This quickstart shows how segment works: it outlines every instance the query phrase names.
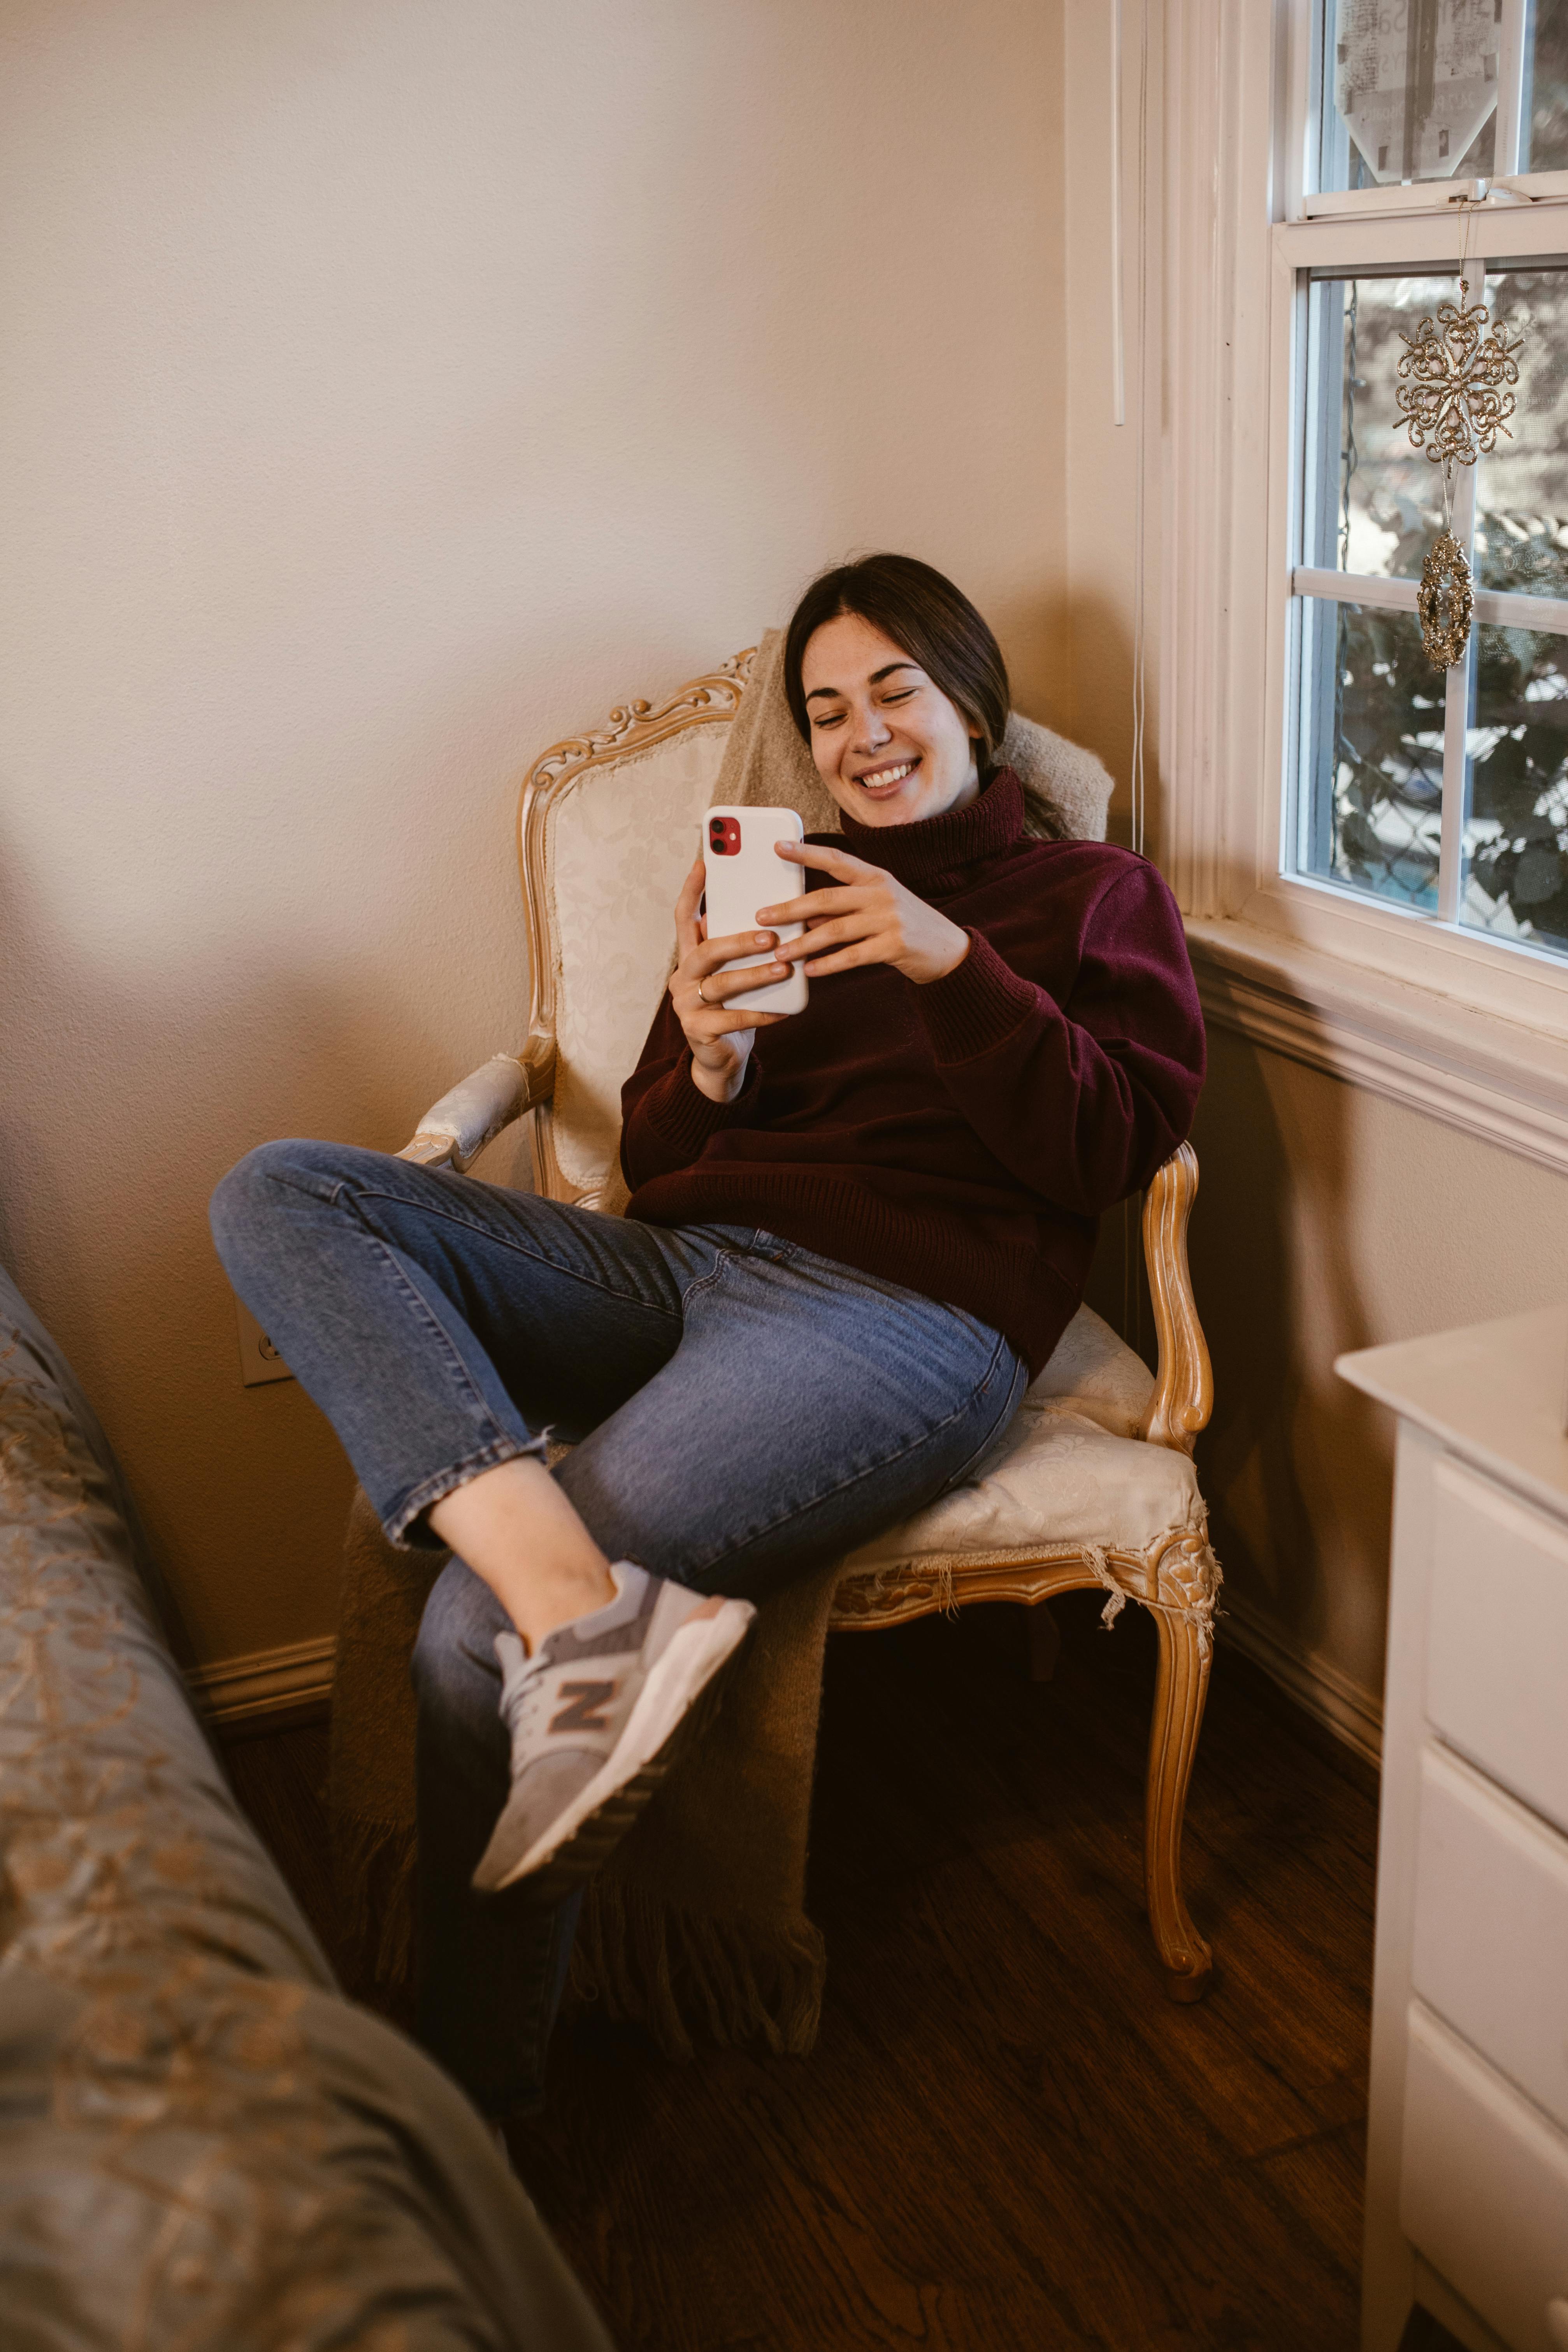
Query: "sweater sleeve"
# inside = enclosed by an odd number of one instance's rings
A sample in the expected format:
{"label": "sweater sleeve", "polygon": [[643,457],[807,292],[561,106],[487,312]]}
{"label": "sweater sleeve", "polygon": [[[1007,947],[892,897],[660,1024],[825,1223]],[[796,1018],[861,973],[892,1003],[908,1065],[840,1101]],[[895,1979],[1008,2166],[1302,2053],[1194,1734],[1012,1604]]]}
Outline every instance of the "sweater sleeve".
{"label": "sweater sleeve", "polygon": [[632,1192],[653,1179],[689,1167],[699,1159],[709,1138],[737,1120],[744,1121],[753,1111],[761,1083],[759,1055],[753,1045],[742,1089],[727,1106],[715,1102],[698,1087],[693,1076],[690,1053],[668,994],[663,997],[636,1070],[623,1086],[620,1160],[625,1179]]}
{"label": "sweater sleeve", "polygon": [[1076,982],[1066,1005],[1015,971],[982,935],[971,931],[971,951],[952,972],[914,992],[942,1082],[972,1129],[1003,1165],[1037,1194],[1071,1212],[1094,1217],[1147,1182],[1188,1131],[1205,1069],[1203,1024],[1179,911],[1157,870],[1141,862],[1103,893],[1089,919]]}

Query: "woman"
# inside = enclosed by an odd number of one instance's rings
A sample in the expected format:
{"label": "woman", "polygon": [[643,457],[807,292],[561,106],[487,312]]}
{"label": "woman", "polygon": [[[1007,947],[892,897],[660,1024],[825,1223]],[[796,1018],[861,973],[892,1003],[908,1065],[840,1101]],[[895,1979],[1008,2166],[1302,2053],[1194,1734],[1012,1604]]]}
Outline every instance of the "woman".
{"label": "woman", "polygon": [[[1145,1182],[1186,1132],[1203,1074],[1203,1032],[1178,911],[1152,866],[1107,844],[1026,839],[1018,779],[996,762],[1010,699],[1003,657],[984,620],[948,580],[915,560],[884,554],[824,574],[791,620],[784,663],[789,706],[843,818],[843,834],[781,848],[780,890],[752,934],[705,938],[699,856],[676,904],[679,961],[623,1104],[628,1213],[619,1221],[345,1146],[279,1142],[242,1160],[214,1198],[214,1234],[232,1280],[337,1429],[391,1539],[453,1550],[426,1609],[414,1666],[420,1702],[420,2010],[424,2037],[491,2113],[536,2091],[583,1881],[624,1832],[668,1758],[670,1740],[746,1633],[753,1596],[866,1540],[951,1488],[999,1436],[1079,1303],[1100,1212]],[[813,986],[800,1015],[736,1010],[731,1000],[802,961]],[[550,1430],[581,1441],[552,1472],[543,1459]],[[761,947],[777,961],[729,975],[722,965]]]}

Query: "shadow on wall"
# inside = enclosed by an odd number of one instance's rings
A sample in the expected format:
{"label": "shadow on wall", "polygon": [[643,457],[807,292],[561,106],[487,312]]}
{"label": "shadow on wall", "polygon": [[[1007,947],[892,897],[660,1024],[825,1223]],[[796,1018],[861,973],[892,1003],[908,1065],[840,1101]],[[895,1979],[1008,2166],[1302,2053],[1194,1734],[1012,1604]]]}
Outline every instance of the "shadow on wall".
{"label": "shadow on wall", "polygon": [[[1133,740],[1133,648],[1123,609],[1099,598],[1055,593],[1003,607],[1010,644],[1038,644],[1049,649],[1037,687],[1033,675],[1014,682],[1019,692],[1035,698],[1028,704],[1031,714],[1100,756],[1117,781],[1110,814],[1109,838],[1127,847],[1131,844],[1131,783]],[[1163,794],[1157,769],[1151,709],[1145,759],[1145,852],[1158,860],[1163,831]]]}
{"label": "shadow on wall", "polygon": [[[1369,1691],[1379,1685],[1378,1661],[1346,1627],[1343,1613],[1367,1577],[1381,1590],[1386,1564],[1392,1480],[1392,1431],[1387,1417],[1331,1374],[1333,1356],[1374,1342],[1352,1255],[1354,1091],[1349,1087],[1262,1053],[1234,1032],[1211,1023],[1209,1076],[1192,1133],[1202,1178],[1188,1243],[1196,1299],[1213,1359],[1215,1407],[1195,1453],[1215,1544],[1226,1575],[1225,1606],[1301,1659],[1334,1659],[1350,1640],[1356,1669],[1349,1678]],[[1153,1365],[1156,1334],[1143,1270],[1138,1202],[1106,1215],[1089,1288],[1088,1302]]]}
{"label": "shadow on wall", "polygon": [[[1265,1617],[1292,1649],[1309,1654],[1335,1646],[1330,1584],[1352,1549],[1385,1559],[1392,1452],[1384,1424],[1327,1368],[1333,1355],[1373,1341],[1350,1250],[1353,1090],[1320,1076],[1304,1097],[1290,1083],[1300,1073],[1226,1028],[1210,1025],[1210,1073],[1193,1133],[1203,1181],[1190,1240],[1195,1289],[1215,1365],[1215,1411],[1196,1454],[1217,1548],[1238,1614]],[[1356,1502],[1354,1528],[1344,1522],[1348,1496]]]}
{"label": "shadow on wall", "polygon": [[1007,666],[1014,708],[1074,740],[1072,719],[1071,602],[1057,593],[994,594],[984,601],[984,611],[1002,647]]}
{"label": "shadow on wall", "polygon": [[[329,1426],[294,1382],[246,1390],[239,1383],[234,1305],[205,1223],[210,1189],[243,1151],[274,1133],[321,1133],[397,1149],[425,1107],[458,1076],[450,1037],[400,1018],[373,984],[324,986],[319,973],[258,986],[235,967],[192,966],[174,941],[164,967],[74,947],[6,858],[0,861],[5,1035],[0,1042],[0,1256],[67,1351],[110,1436],[202,1656],[266,1645],[272,1622],[310,1633],[330,1626],[352,1475]],[[410,1094],[426,1070],[435,1076],[423,1098]]]}

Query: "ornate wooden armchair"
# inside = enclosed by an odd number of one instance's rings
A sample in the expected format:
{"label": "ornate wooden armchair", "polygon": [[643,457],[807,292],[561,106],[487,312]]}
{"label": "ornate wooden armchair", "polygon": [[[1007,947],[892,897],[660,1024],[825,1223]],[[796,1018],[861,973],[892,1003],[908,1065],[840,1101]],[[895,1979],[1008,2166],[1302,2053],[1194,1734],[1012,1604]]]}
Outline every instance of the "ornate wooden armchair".
{"label": "ornate wooden armchair", "polygon": [[[1143,1242],[1160,1347],[1155,1376],[1089,1308],[1080,1310],[1005,1438],[963,1486],[845,1560],[832,1623],[864,1632],[975,1600],[1039,1603],[1071,1588],[1104,1587],[1110,1621],[1131,1598],[1153,1613],[1161,1641],[1147,1779],[1145,1879],[1151,1925],[1171,1996],[1189,2001],[1203,1992],[1212,1958],[1185,1910],[1179,1863],[1185,1801],[1206,1693],[1217,1572],[1190,1454],[1213,1402],[1208,1356],[1192,1294],[1184,1235],[1198,1181],[1194,1153],[1184,1145],[1155,1176],[1143,1210]],[[531,1109],[535,1181],[549,1196],[616,1212],[626,1198],[618,1170],[619,1089],[638,1052],[669,971],[671,909],[751,668],[748,651],[653,708],[642,700],[614,710],[604,728],[552,746],[530,769],[520,793],[518,843],[529,929],[532,999],[526,1041],[516,1055],[496,1055],[433,1107],[402,1157],[462,1170],[513,1119]]]}

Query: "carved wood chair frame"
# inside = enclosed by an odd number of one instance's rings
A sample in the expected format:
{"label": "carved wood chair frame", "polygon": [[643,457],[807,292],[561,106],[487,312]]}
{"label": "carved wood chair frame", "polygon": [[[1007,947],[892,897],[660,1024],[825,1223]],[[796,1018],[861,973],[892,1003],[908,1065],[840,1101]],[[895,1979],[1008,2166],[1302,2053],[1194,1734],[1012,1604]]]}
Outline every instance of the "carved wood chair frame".
{"label": "carved wood chair frame", "polygon": [[[1189,1533],[1135,1553],[1109,1547],[1052,1549],[1030,1559],[975,1553],[891,1580],[865,1574],[847,1577],[837,1591],[831,1622],[837,1630],[872,1631],[962,1603],[1003,1600],[1034,1605],[1071,1590],[1106,1586],[1144,1605],[1156,1621],[1159,1652],[1146,1785],[1145,1894],[1152,1934],[1172,1998],[1192,2001],[1205,1990],[1212,1955],[1189,1917],[1182,1886],[1181,1843],[1187,1793],[1206,1695],[1211,1651],[1215,1570],[1203,1537]],[[654,706],[639,698],[613,709],[603,728],[552,744],[526,772],[517,807],[517,846],[528,924],[531,1001],[526,1042],[516,1057],[524,1082],[507,1115],[532,1109],[535,1178],[541,1192],[556,1199],[598,1204],[563,1176],[553,1143],[552,1102],[557,1054],[554,915],[547,867],[548,819],[552,803],[590,769],[638,753],[691,728],[730,720],[739,705],[755,649],[749,648]],[[1185,1234],[1199,1180],[1195,1154],[1184,1143],[1158,1171],[1146,1195],[1142,1218],[1143,1248],[1158,1340],[1157,1376],[1138,1434],[1147,1442],[1190,1453],[1212,1410],[1212,1373],[1190,1278]],[[432,1164],[458,1156],[433,1113],[405,1154]]]}

